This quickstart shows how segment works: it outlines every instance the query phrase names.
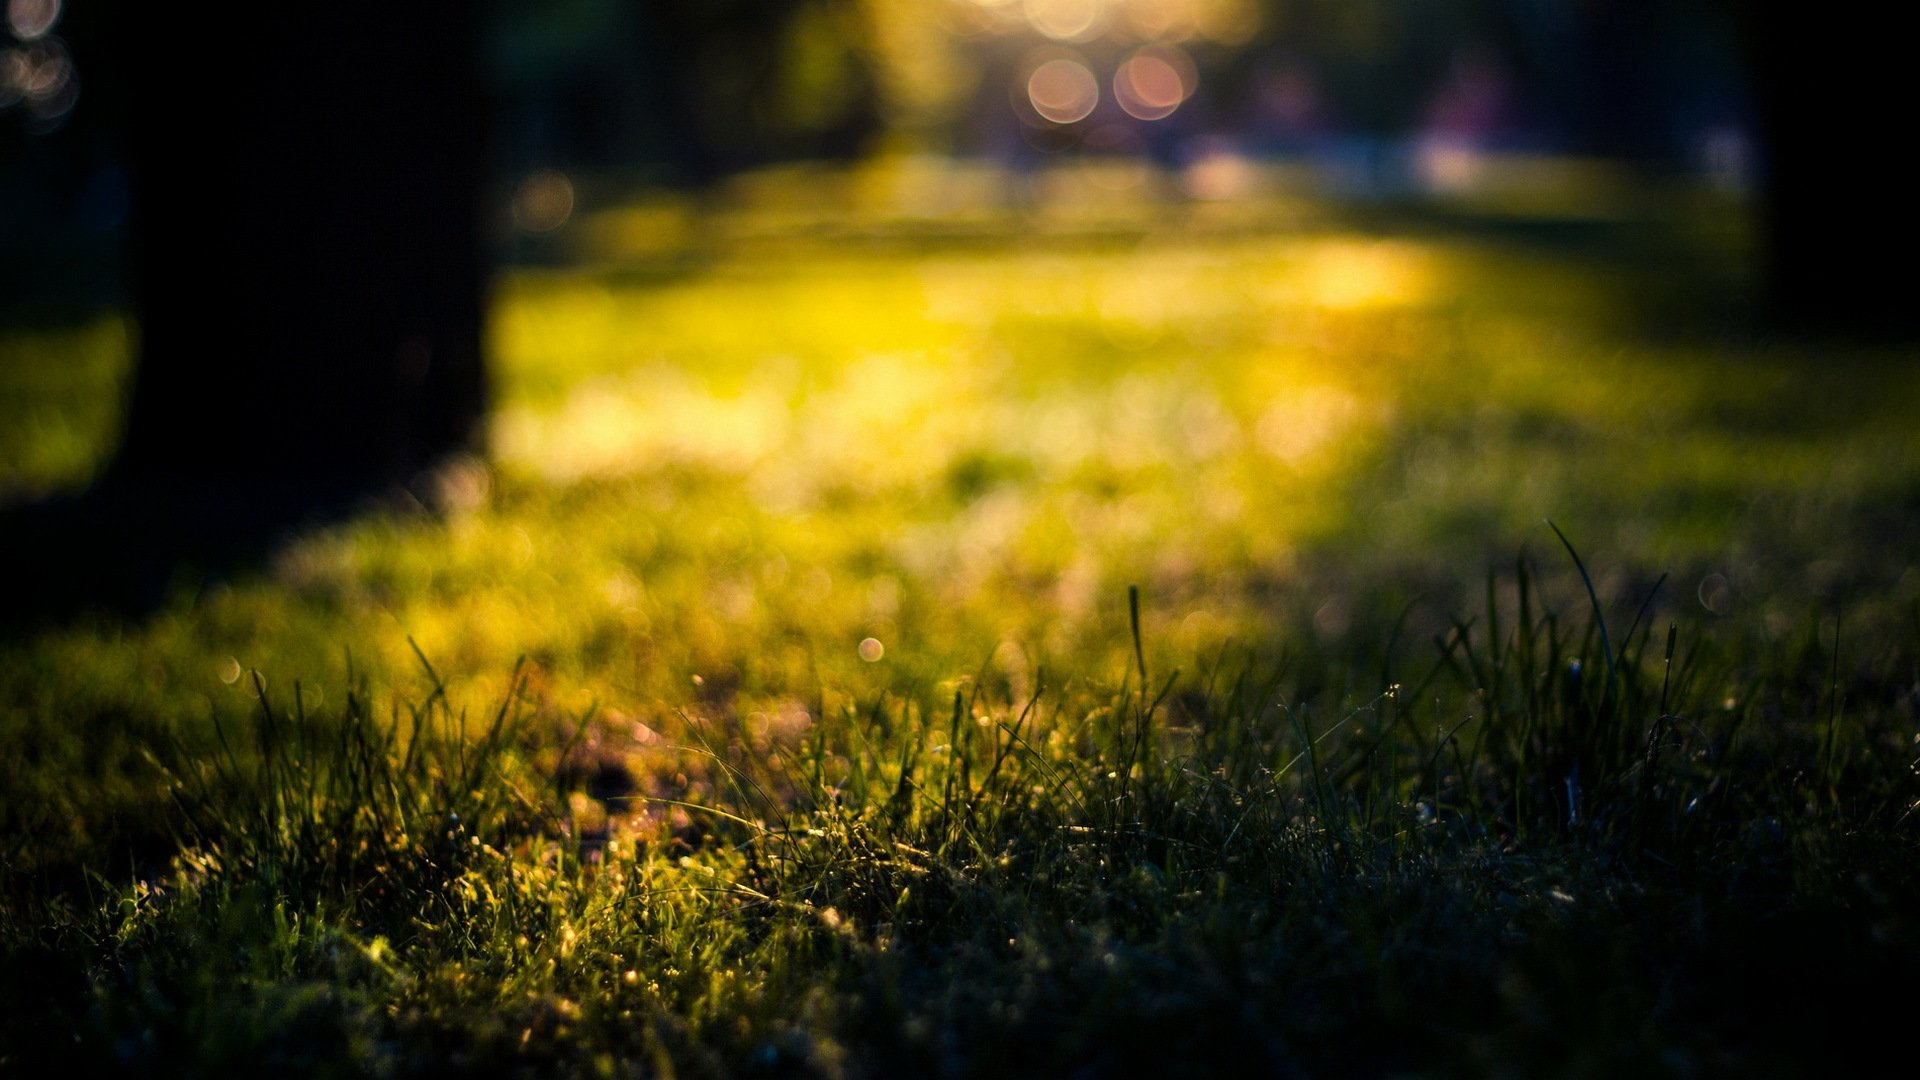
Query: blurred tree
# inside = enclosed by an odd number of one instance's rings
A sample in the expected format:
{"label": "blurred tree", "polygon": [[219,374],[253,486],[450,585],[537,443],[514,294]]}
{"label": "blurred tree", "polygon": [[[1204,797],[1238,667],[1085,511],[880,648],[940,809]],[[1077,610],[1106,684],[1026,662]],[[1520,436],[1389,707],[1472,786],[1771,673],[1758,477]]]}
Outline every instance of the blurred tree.
{"label": "blurred tree", "polygon": [[477,445],[487,394],[480,353],[484,264],[480,233],[485,151],[479,47],[486,6],[461,0],[244,6],[232,9],[128,1],[112,18],[133,191],[132,286],[141,330],[126,438],[106,484],[184,493],[225,517],[274,519],[341,505],[370,491],[410,480],[446,453]]}
{"label": "blurred tree", "polygon": [[867,0],[508,0],[492,23],[488,62],[503,99],[502,116],[509,170],[653,167],[675,183],[699,187],[738,169],[793,158],[850,159],[864,152],[883,125],[874,23]]}
{"label": "blurred tree", "polygon": [[1907,138],[1912,92],[1905,64],[1912,47],[1889,28],[1817,15],[1775,1],[1747,8],[1762,131],[1766,238],[1763,300],[1776,327],[1798,331],[1904,337],[1920,334],[1920,304],[1914,303],[1911,279],[1895,268],[1909,265],[1920,245],[1920,216],[1913,204],[1913,167],[1899,165],[1894,149]]}
{"label": "blurred tree", "polygon": [[659,138],[655,132],[659,56],[637,47],[642,5],[635,0],[500,0],[488,21],[488,77],[499,98],[495,118],[505,172],[517,176],[537,169],[627,168],[657,155]]}
{"label": "blurred tree", "polygon": [[638,23],[639,49],[655,60],[654,113],[668,159],[680,180],[701,185],[729,171],[769,161],[808,158],[850,160],[865,152],[880,132],[884,118],[875,63],[872,20],[860,0],[706,0],[700,4],[670,0],[637,0],[643,17]]}
{"label": "blurred tree", "polygon": [[1293,46],[1311,55],[1322,72],[1323,84],[1344,123],[1359,132],[1380,135],[1409,131],[1465,33],[1472,5],[1420,3],[1416,0],[1312,0],[1294,6],[1287,17],[1276,20],[1277,33],[1298,43]]}

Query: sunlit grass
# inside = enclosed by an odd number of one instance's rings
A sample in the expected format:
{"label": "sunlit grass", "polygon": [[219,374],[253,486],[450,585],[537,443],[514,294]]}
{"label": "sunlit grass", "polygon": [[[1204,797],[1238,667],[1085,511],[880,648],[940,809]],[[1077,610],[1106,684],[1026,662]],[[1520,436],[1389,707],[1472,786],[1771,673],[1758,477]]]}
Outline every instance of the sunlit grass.
{"label": "sunlit grass", "polygon": [[[767,257],[723,215],[706,228],[735,238],[691,265],[680,254],[506,275],[497,289],[491,336],[499,396],[492,472],[467,475],[468,503],[445,519],[378,516],[301,539],[261,574],[193,592],[151,623],[114,629],[110,648],[91,629],[56,631],[24,647],[73,671],[91,708],[154,709],[185,717],[240,693],[215,678],[233,667],[314,682],[354,661],[383,678],[410,670],[413,638],[479,700],[499,694],[515,656],[529,655],[571,693],[646,711],[671,709],[700,675],[758,702],[808,696],[829,685],[915,685],[963,676],[1002,651],[1092,674],[1116,670],[1115,605],[1129,583],[1145,587],[1149,640],[1178,658],[1276,645],[1310,613],[1321,631],[1369,633],[1409,594],[1428,593],[1427,619],[1524,545],[1539,550],[1551,515],[1595,553],[1599,575],[1622,605],[1662,570],[1678,574],[1668,599],[1684,606],[1710,576],[1780,625],[1842,584],[1875,581],[1888,619],[1920,589],[1888,532],[1911,518],[1920,436],[1907,420],[1920,393],[1917,369],[1860,356],[1809,357],[1694,328],[1673,341],[1642,334],[1625,275],[1589,260],[1462,231],[1354,229],[1328,217],[1284,230],[1160,227],[1135,204],[1131,231],[1053,241],[1011,233],[956,247],[786,239]],[[121,332],[113,321],[33,347],[85,352],[92,366],[18,364],[56,389],[19,395],[32,417],[71,397],[100,412]],[[14,475],[84,478],[113,430],[107,421],[21,444]],[[143,653],[164,692],[135,692],[117,672],[128,648]],[[1682,263],[1663,287],[1711,291]],[[866,665],[854,650],[868,636],[885,643],[884,661]],[[44,692],[24,675],[14,701]]]}
{"label": "sunlit grass", "polygon": [[[263,566],[218,584],[187,579],[152,618],[85,617],[8,642],[0,663],[7,880],[91,870],[117,890],[126,874],[88,860],[129,849],[139,878],[115,931],[152,1001],[201,1003],[170,1022],[246,1040],[364,1005],[346,1061],[387,1063],[373,1032],[590,1068],[600,1047],[713,1073],[793,1062],[830,1075],[848,1052],[950,1072],[1083,1063],[1145,1012],[1212,1032],[1204,1016],[1285,1015],[1295,1035],[1387,1024],[1462,1066],[1568,1062],[1527,1040],[1529,1008],[1566,1013],[1632,963],[1602,946],[1660,863],[1767,852],[1790,817],[1797,873],[1828,873],[1845,813],[1897,837],[1919,579],[1908,542],[1920,509],[1920,369],[1909,356],[1759,342],[1717,316],[1732,281],[1721,251],[1675,240],[1670,264],[1640,265],[1475,228],[1308,213],[1296,204],[1178,206],[1114,198],[1096,208],[1013,210],[844,222],[797,204],[786,176],[764,206],[604,209],[573,242],[582,264],[505,274],[490,326],[498,398],[491,463],[459,462],[444,513],[381,511],[298,538]],[[25,337],[16,414],[91,416],[116,376],[119,323]],[[111,446],[110,423],[64,419],[60,435],[22,436],[1,465],[14,492],[80,484]],[[1430,943],[1482,996],[1424,1021],[1419,956]],[[502,700],[518,715],[484,790],[455,783]],[[1579,544],[1618,654],[1602,656],[1586,590],[1543,518]],[[1656,1019],[1614,1062],[1703,1052]],[[188,932],[234,943],[247,977],[169,951]],[[260,743],[256,672],[297,748]],[[1296,985],[1381,995],[1330,1018]],[[85,392],[45,361],[78,349],[93,359]],[[1021,1057],[1049,1016],[1087,1025]],[[1492,1042],[1455,1046],[1448,1027],[1478,1023]],[[335,782],[388,816],[344,812]],[[213,852],[275,879],[209,870]],[[1573,790],[1588,800],[1586,832],[1566,820]],[[1140,587],[1140,641],[1130,636],[1129,586]],[[262,1013],[215,1025],[236,999]]]}
{"label": "sunlit grass", "polygon": [[128,332],[122,317],[97,317],[76,328],[0,328],[0,432],[0,505],[85,485],[119,436],[123,391],[129,377]]}
{"label": "sunlit grass", "polygon": [[[1005,239],[979,247],[785,243],[776,259],[741,250],[656,276],[645,261],[509,275],[499,284],[491,336],[499,393],[493,474],[477,476],[481,500],[443,520],[376,517],[297,542],[266,573],[196,595],[132,634],[168,684],[221,698],[213,673],[230,665],[313,681],[352,653],[364,671],[403,674],[411,663],[410,636],[485,699],[525,653],[580,694],[644,709],[670,708],[697,674],[768,700],[812,694],[815,679],[905,685],[969,673],[1005,644],[1037,661],[1108,672],[1119,657],[1113,605],[1129,583],[1145,587],[1154,646],[1184,657],[1273,642],[1304,612],[1320,612],[1323,631],[1379,621],[1353,610],[1360,596],[1471,588],[1481,567],[1543,540],[1539,520],[1552,515],[1596,552],[1602,577],[1622,589],[1672,569],[1680,602],[1715,573],[1737,594],[1797,614],[1841,573],[1907,599],[1916,586],[1874,515],[1902,520],[1920,464],[1910,413],[1920,374],[1860,357],[1825,361],[1696,332],[1678,343],[1637,339],[1631,298],[1594,263],[1460,233],[1366,232],[1322,223],[1281,232],[1143,229],[1102,242]],[[41,641],[79,669],[120,663],[69,630]],[[71,479],[86,475],[78,435],[55,440]],[[97,327],[75,341],[108,368],[113,344]],[[854,646],[868,636],[886,644],[881,665],[861,664]],[[123,706],[124,679],[81,680]],[[1667,288],[1699,287],[1681,266]]]}

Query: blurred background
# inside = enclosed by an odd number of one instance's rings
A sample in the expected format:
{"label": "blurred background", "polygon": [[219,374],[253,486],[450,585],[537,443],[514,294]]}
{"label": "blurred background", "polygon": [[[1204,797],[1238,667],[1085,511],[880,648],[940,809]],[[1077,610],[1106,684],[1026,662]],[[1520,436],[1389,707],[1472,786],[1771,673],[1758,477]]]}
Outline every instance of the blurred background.
{"label": "blurred background", "polygon": [[[693,5],[651,0],[504,1],[486,5],[445,6],[405,27],[371,9],[349,29],[370,40],[411,31],[472,44],[483,53],[471,72],[417,46],[412,62],[440,66],[440,78],[472,78],[489,103],[492,227],[515,238],[551,235],[581,213],[646,189],[705,190],[770,164],[892,162],[911,166],[885,196],[898,213],[936,216],[1064,196],[1076,170],[1101,190],[1129,189],[1164,199],[1223,199],[1294,187],[1350,200],[1482,191],[1524,200],[1529,183],[1555,178],[1545,158],[1604,160],[1747,192],[1761,177],[1759,20],[1731,1],[1663,4],[1626,0],[726,0]],[[126,127],[129,99],[159,100],[170,125],[241,135],[253,69],[274,46],[258,34],[244,56],[212,16],[176,6],[152,22],[155,38],[115,43],[115,24],[133,20],[109,0],[8,0],[0,79],[0,171],[8,305],[104,302],[112,274],[101,271],[130,208]],[[1821,58],[1807,55],[1798,74],[1817,82]],[[370,77],[343,58],[338,78]],[[544,249],[509,245],[522,258]]]}
{"label": "blurred background", "polygon": [[[92,423],[118,433],[36,441],[74,462],[117,440],[122,488],[238,486],[295,497],[259,512],[273,519],[417,475],[450,449],[478,447],[489,396],[481,336],[491,266],[652,267],[726,253],[731,237],[854,236],[869,244],[923,247],[1053,233],[1119,237],[1172,226],[1207,205],[1211,227],[1267,229],[1332,209],[1406,211],[1587,244],[1597,223],[1687,217],[1738,227],[1762,191],[1756,244],[1722,253],[1716,272],[1749,277],[1721,300],[1761,299],[1780,324],[1904,322],[1908,305],[1831,264],[1839,207],[1891,207],[1869,183],[1802,182],[1771,149],[1846,122],[1824,114],[1843,58],[1822,55],[1796,21],[1791,51],[1771,45],[1777,19],[1718,2],[1662,6],[1637,0],[731,0],[695,5],[649,0],[429,4],[401,16],[369,4],[215,19],[198,9],[92,0],[6,0],[0,113],[0,321],[44,326],[127,312],[140,362],[94,402]],[[360,435],[345,445],[303,418],[350,418]],[[1844,116],[1869,115],[1872,101],[1851,100]]]}
{"label": "blurred background", "polygon": [[[990,164],[1015,174],[1005,198],[1034,198],[1032,173],[1062,159],[1136,163],[1160,174],[1150,179],[1190,198],[1244,194],[1251,177],[1226,162],[1304,164],[1323,188],[1352,196],[1386,196],[1472,184],[1474,155],[1502,153],[1609,155],[1743,185],[1749,180],[1754,110],[1742,65],[1737,6],[1658,5],[1632,2],[1212,0],[788,0],[694,5],[588,2],[508,9],[493,39],[493,70],[501,95],[504,172],[624,170],[637,179],[693,185],[776,160],[855,160],[912,154]],[[940,190],[917,193],[937,208]]]}
{"label": "blurred background", "polygon": [[[241,669],[332,671],[347,640],[365,668],[412,665],[408,634],[450,668],[503,673],[521,652],[613,696],[789,698],[840,663],[859,677],[934,682],[992,656],[1105,657],[1128,584],[1147,588],[1150,626],[1176,653],[1304,635],[1357,657],[1384,647],[1411,598],[1444,630],[1450,604],[1544,541],[1547,516],[1591,549],[1602,594],[1630,607],[1668,570],[1680,609],[1778,634],[1836,596],[1910,597],[1920,587],[1902,542],[1920,509],[1907,282],[1883,268],[1916,248],[1905,173],[1891,163],[1904,125],[1899,36],[1813,12],[1712,0],[508,0],[246,11],[101,0],[5,0],[0,65],[0,481],[16,588],[61,598],[136,594],[148,661],[239,687]],[[53,648],[71,671],[133,662],[105,640]],[[227,546],[239,576],[177,570]]]}

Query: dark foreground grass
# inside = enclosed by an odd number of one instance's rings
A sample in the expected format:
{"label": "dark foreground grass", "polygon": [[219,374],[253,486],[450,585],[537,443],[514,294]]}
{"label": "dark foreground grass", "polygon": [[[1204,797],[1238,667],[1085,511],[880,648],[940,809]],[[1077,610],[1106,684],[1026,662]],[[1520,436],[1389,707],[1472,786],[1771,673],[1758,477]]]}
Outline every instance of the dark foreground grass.
{"label": "dark foreground grass", "polygon": [[[1135,629],[1129,668],[1104,685],[1013,680],[988,668],[960,685],[747,719],[725,709],[683,712],[672,731],[553,706],[522,677],[492,716],[457,714],[437,674],[422,700],[380,706],[364,682],[311,710],[301,689],[259,693],[250,725],[216,725],[213,747],[156,746],[146,769],[167,800],[82,854],[12,838],[0,930],[5,1066],[25,1074],[57,1064],[142,1071],[660,1075],[1192,1075],[1231,1071],[1321,1074],[1782,1074],[1860,1068],[1902,1043],[1903,990],[1919,967],[1913,639],[1867,671],[1815,628],[1777,649],[1718,652],[1694,630],[1543,608],[1524,564],[1434,645],[1390,652],[1408,679],[1380,685],[1323,658],[1223,657],[1197,674],[1160,673]],[[96,862],[113,843],[131,860],[121,868]]]}

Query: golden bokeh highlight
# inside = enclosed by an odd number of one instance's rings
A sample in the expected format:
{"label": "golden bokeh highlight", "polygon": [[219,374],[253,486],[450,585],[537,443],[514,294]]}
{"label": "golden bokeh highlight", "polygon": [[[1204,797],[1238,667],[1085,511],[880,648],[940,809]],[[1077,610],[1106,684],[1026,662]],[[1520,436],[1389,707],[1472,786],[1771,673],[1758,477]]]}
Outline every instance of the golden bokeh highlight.
{"label": "golden bokeh highlight", "polygon": [[1045,37],[1060,41],[1084,41],[1100,33],[1105,27],[1105,5],[1102,0],[1024,0],[1023,13],[1030,26]]}

